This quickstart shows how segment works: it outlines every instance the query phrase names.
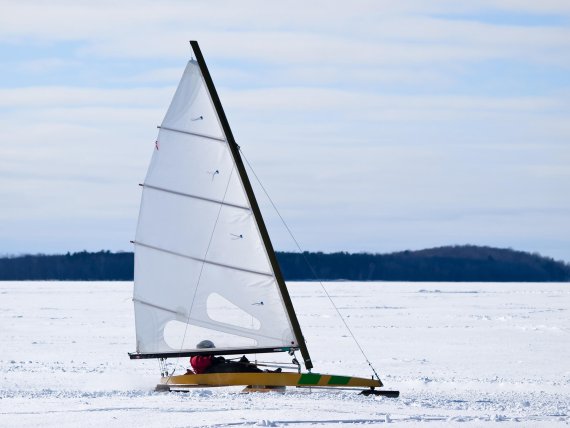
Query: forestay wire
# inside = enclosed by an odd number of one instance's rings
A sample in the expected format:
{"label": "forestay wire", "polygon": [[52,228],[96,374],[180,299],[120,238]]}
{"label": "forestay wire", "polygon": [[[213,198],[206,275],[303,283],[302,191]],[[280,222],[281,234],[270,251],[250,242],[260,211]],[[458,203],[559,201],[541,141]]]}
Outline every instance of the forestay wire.
{"label": "forestay wire", "polygon": [[240,146],[239,149],[243,158],[266,196],[289,234],[300,252],[305,262],[309,268],[314,278],[320,285],[322,289],[342,321],[344,325],[360,351],[378,381],[381,381],[376,371],[372,365],[363,349],[350,328],[320,279],[318,277],[313,267],[308,260],[298,242],[282,216],[277,207],[269,195]]}

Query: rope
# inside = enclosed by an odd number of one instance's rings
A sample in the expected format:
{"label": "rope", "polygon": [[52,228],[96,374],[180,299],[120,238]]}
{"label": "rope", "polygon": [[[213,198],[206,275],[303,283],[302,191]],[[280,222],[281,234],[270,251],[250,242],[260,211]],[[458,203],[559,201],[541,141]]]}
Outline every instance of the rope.
{"label": "rope", "polygon": [[313,267],[308,260],[304,252],[273,201],[245,155],[242,149],[239,149],[249,168],[253,174],[278,216],[297,247],[315,279],[320,285],[326,296],[337,313],[352,338],[378,381],[381,381],[376,371],[372,365],[363,349],[349,327],[346,321],[332,299],[321,280],[318,277]]}

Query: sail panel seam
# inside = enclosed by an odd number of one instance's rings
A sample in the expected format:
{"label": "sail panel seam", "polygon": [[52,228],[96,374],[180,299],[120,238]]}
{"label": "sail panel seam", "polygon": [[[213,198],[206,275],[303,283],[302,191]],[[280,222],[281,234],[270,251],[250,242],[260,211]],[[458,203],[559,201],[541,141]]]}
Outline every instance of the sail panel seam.
{"label": "sail panel seam", "polygon": [[254,274],[274,278],[273,274],[239,267],[225,264],[208,260],[198,258],[180,253],[170,250],[146,244],[138,241],[134,241],[133,244],[137,245],[158,251],[185,258],[190,259],[195,261],[212,265],[233,270]]}
{"label": "sail panel seam", "polygon": [[152,185],[146,184],[142,184],[142,187],[164,192],[195,199],[231,207],[241,209],[248,211],[252,210],[248,207],[244,206],[225,202],[223,201],[212,199],[191,194],[177,191],[169,189],[159,187]]}
{"label": "sail panel seam", "polygon": [[226,139],[206,135],[204,134],[197,133],[173,128],[161,126],[157,126],[158,129],[162,129],[173,132],[181,133],[198,137],[217,141],[226,143]]}

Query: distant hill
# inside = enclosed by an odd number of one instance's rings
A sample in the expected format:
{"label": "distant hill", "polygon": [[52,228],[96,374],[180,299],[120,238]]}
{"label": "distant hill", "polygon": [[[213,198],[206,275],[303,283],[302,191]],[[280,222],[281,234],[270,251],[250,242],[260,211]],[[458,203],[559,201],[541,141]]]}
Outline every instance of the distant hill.
{"label": "distant hill", "polygon": [[[513,282],[555,282],[570,281],[570,265],[547,257],[509,249],[465,245],[461,246],[449,246],[416,251],[406,251],[387,254],[351,253],[341,252],[333,253],[311,252],[298,253],[278,252],[277,256],[286,280],[340,280],[363,281],[379,280],[384,281],[418,281]],[[62,255],[28,255],[0,258],[0,280],[133,280],[133,253],[101,251],[92,253],[84,251]]]}
{"label": "distant hill", "polygon": [[405,251],[388,254],[346,253],[279,253],[278,258],[286,279],[295,280],[314,278],[304,259],[306,258],[319,279],[330,280],[340,279],[357,280],[410,281],[506,282],[545,282],[570,281],[570,265],[540,255],[507,249],[467,245],[463,246],[449,246],[416,251]]}

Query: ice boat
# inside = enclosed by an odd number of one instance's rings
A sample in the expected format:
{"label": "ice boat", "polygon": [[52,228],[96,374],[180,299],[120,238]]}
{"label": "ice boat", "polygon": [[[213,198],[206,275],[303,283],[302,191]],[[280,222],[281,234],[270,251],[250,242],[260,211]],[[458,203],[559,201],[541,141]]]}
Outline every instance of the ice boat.
{"label": "ice boat", "polygon": [[[131,359],[155,358],[163,362],[167,359],[203,355],[225,356],[282,352],[295,357],[295,352],[300,351],[302,362],[307,372],[303,373],[297,357],[281,373],[218,373],[173,375],[163,368],[160,389],[239,385],[261,390],[291,386],[301,387],[366,388],[366,392],[394,396],[397,392],[376,390],[384,385],[379,379],[312,373],[313,365],[281,271],[241,156],[197,41],[191,41],[194,57],[188,63],[159,131],[149,168],[144,182],[135,241],[135,272],[134,299],[137,351],[129,354]],[[195,344],[204,339],[214,341],[216,349],[198,349]]]}

